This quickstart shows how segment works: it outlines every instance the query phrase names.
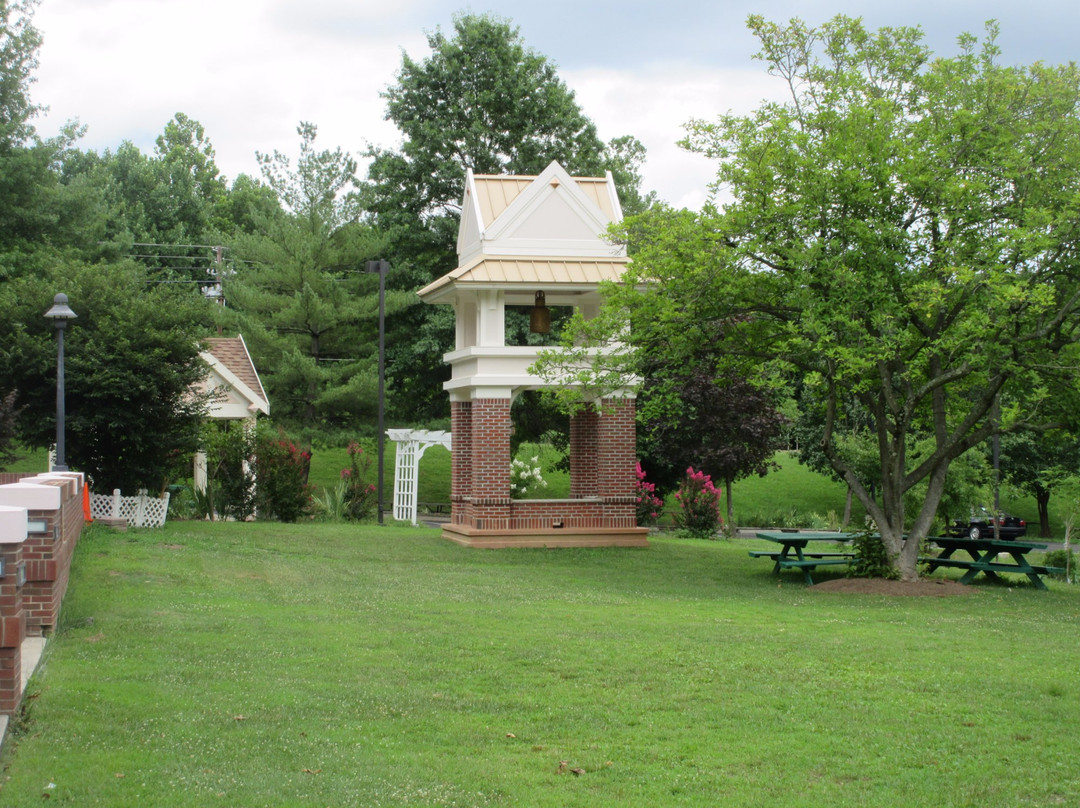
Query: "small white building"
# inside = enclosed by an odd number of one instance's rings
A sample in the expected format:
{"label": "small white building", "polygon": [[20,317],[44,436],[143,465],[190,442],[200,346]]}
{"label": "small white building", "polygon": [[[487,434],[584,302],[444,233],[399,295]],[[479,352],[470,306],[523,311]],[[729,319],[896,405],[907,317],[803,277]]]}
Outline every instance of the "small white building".
{"label": "small white building", "polygon": [[[268,399],[242,336],[238,335],[231,338],[210,338],[205,340],[206,349],[200,355],[209,366],[210,370],[203,384],[201,392],[209,392],[212,397],[207,416],[214,419],[241,420],[253,428],[259,412],[269,416],[270,408]],[[195,458],[194,483],[196,490],[203,491],[206,486],[206,454],[201,452]]]}

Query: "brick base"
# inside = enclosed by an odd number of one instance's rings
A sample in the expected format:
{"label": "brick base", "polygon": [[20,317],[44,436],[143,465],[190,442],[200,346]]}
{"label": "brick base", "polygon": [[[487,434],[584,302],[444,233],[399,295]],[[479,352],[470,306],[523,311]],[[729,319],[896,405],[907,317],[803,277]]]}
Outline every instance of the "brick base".
{"label": "brick base", "polygon": [[483,549],[528,548],[613,547],[648,547],[648,528],[599,528],[512,530],[489,530],[477,529],[464,525],[448,525],[443,528],[442,537],[464,546]]}

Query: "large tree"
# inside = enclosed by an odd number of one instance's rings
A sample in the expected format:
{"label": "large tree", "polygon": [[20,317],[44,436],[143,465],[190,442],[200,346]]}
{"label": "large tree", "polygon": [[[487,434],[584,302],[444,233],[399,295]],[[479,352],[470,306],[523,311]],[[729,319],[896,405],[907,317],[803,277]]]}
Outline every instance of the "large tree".
{"label": "large tree", "polygon": [[1056,430],[1044,433],[1027,433],[1007,435],[1002,438],[1000,448],[1001,478],[1035,499],[1040,521],[1039,537],[1049,538],[1051,534],[1048,507],[1052,492],[1080,470],[1080,438],[1074,433]]}
{"label": "large tree", "polygon": [[[773,373],[778,364],[796,368],[824,403],[823,452],[875,521],[894,567],[905,579],[917,578],[918,545],[931,527],[952,461],[994,433],[1049,426],[1042,406],[1058,387],[1073,387],[1076,369],[1063,350],[1077,340],[1080,323],[1080,69],[1075,65],[999,66],[993,24],[981,46],[972,36],[961,36],[959,56],[933,59],[916,28],[866,29],[857,21],[840,16],[816,29],[795,21],[783,28],[754,16],[749,25],[761,42],[760,57],[791,91],[788,103],[765,103],[753,114],[692,123],[688,145],[720,160],[717,183],[732,195],[726,208],[640,228],[633,280],[651,284],[642,292],[627,284],[617,304],[657,320],[675,351],[711,327],[733,356],[757,357]],[[838,429],[850,401],[868,412],[878,452],[877,499],[840,450]],[[921,503],[905,512],[905,492],[925,484]]]}
{"label": "large tree", "polygon": [[[259,155],[264,181],[285,209],[251,210],[255,232],[237,234],[233,242],[239,263],[224,287],[230,324],[241,326],[272,397],[277,419],[292,426],[311,431],[358,427],[358,418],[374,413],[377,387],[377,279],[364,273],[366,260],[380,257],[383,241],[372,227],[363,221],[355,189],[356,162],[340,149],[316,149],[317,127],[304,122],[298,127],[300,154],[295,162],[280,152]],[[399,292],[387,295],[386,309],[391,313],[417,302],[414,296]]]}
{"label": "large tree", "polygon": [[189,474],[188,461],[197,447],[205,405],[193,392],[208,370],[199,355],[199,338],[207,332],[210,316],[208,303],[184,287],[148,284],[145,268],[135,263],[90,265],[71,261],[41,276],[20,278],[0,285],[0,340],[6,348],[0,353],[0,396],[11,390],[16,394],[20,440],[29,447],[51,446],[55,434],[56,336],[44,314],[57,290],[66,292],[77,315],[68,325],[65,340],[66,396],[66,459],[71,467],[89,473],[96,491],[151,489],[159,492],[175,474]]}
{"label": "large tree", "polygon": [[[526,45],[517,27],[502,18],[467,14],[455,17],[452,32],[436,31],[428,35],[429,55],[417,61],[405,53],[396,83],[386,90],[387,118],[396,124],[403,138],[400,150],[371,149],[367,200],[377,225],[389,235],[389,258],[396,269],[395,287],[411,292],[456,267],[455,243],[466,172],[536,175],[555,159],[574,175],[597,176],[611,169],[627,211],[643,209],[652,199],[640,197],[640,169],[645,149],[632,137],[620,137],[606,146],[549,59]],[[394,391],[411,405],[402,416],[422,419],[446,414],[446,399],[438,383],[450,375],[441,355],[453,346],[453,314],[443,307],[420,307],[390,320],[390,357]]]}

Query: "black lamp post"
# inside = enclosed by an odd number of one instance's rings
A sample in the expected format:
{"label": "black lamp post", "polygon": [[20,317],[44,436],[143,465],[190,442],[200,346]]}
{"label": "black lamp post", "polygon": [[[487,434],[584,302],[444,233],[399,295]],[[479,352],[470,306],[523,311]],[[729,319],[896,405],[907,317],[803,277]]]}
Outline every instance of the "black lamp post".
{"label": "black lamp post", "polygon": [[384,524],[383,506],[384,496],[384,458],[385,436],[384,432],[385,376],[385,278],[390,265],[386,260],[368,261],[365,269],[369,273],[377,273],[379,277],[379,327],[378,348],[379,352],[378,367],[378,378],[377,452],[378,472],[377,490],[378,506],[378,524]]}
{"label": "black lamp post", "polygon": [[55,459],[52,470],[57,471],[68,471],[65,459],[65,396],[64,373],[64,333],[68,320],[77,317],[76,313],[68,306],[68,298],[66,294],[60,293],[55,296],[53,306],[43,315],[48,319],[52,320],[58,335],[57,394],[56,417],[56,448]]}

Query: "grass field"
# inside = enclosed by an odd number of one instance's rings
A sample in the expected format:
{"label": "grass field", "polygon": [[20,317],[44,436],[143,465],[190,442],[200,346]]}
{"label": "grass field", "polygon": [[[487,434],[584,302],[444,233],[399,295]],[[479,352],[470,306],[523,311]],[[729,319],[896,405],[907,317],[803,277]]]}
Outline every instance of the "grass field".
{"label": "grass field", "polygon": [[4,747],[0,805],[221,806],[1000,806],[1073,804],[1080,787],[1075,751],[1080,744],[1080,589],[1051,582],[1051,592],[986,584],[969,598],[905,598],[829,593],[770,575],[768,563],[746,556],[753,541],[714,542],[659,538],[642,550],[476,551],[445,542],[429,529],[191,522],[123,534],[95,528],[80,541],[61,624],[29,689],[29,709]]}

